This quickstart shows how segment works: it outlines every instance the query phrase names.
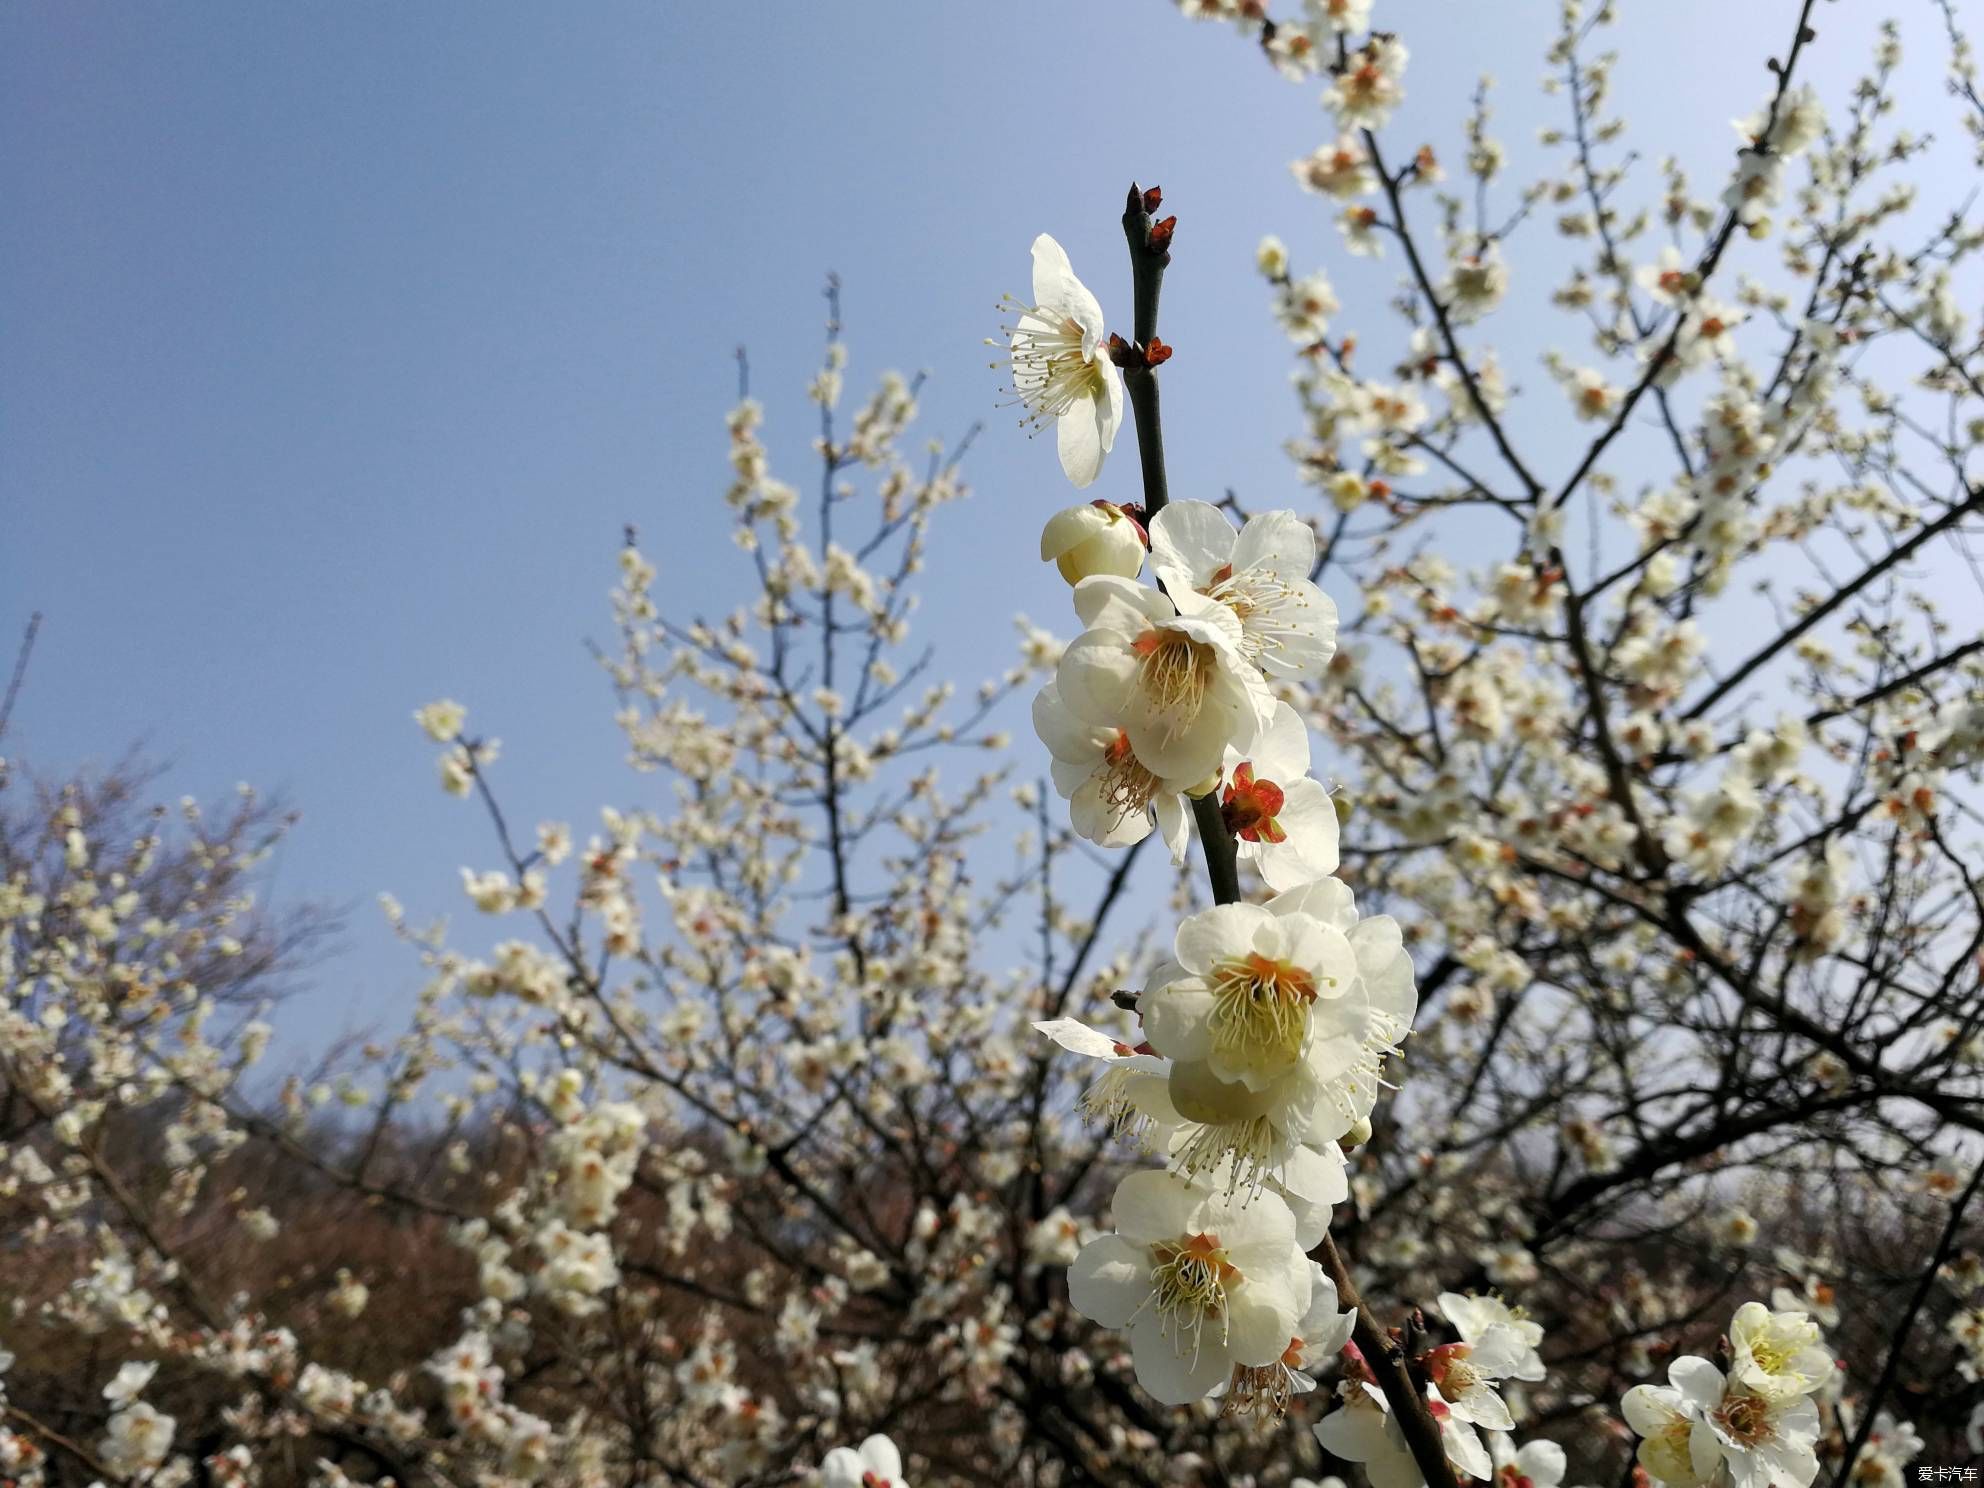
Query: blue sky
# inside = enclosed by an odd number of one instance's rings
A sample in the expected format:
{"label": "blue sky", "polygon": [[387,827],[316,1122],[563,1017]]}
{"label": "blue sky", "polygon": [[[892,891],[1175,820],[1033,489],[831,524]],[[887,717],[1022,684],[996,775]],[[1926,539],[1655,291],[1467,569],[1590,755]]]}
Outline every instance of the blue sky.
{"label": "blue sky", "polygon": [[[1191,25],[1159,0],[1041,0],[1012,4],[173,5],[23,0],[0,11],[0,266],[0,625],[11,636],[35,608],[48,618],[8,749],[47,771],[114,756],[135,739],[173,766],[167,788],[211,795],[242,779],[284,791],[303,812],[275,890],[356,905],[345,947],[298,1016],[314,1034],[389,1015],[420,975],[370,907],[388,889],[417,915],[464,913],[457,868],[495,860],[478,815],[441,794],[411,709],[450,694],[505,743],[502,784],[513,817],[591,822],[598,805],[653,799],[654,784],[626,773],[608,695],[581,642],[609,633],[606,592],[623,523],[638,524],[683,612],[727,610],[745,593],[720,500],[735,346],[745,343],[784,473],[803,478],[825,271],[842,275],[854,393],[885,366],[928,371],[922,432],[954,438],[981,416],[990,424],[968,465],[976,499],[940,526],[923,619],[953,675],[972,680],[1006,661],[1016,608],[1067,628],[1060,582],[1034,561],[1038,522],[1069,499],[1047,444],[1028,444],[998,410],[984,347],[1000,292],[1026,289],[1028,240],[1054,231],[1115,319],[1128,318],[1118,208],[1129,179],[1161,183],[1182,224],[1165,300],[1167,442],[1174,496],[1238,490],[1257,506],[1301,500],[1279,443],[1295,429],[1289,352],[1250,266],[1261,233],[1280,232],[1300,269],[1327,264],[1357,325],[1373,328],[1396,267],[1346,261],[1323,205],[1296,193],[1286,165],[1329,133],[1313,88],[1286,85],[1225,28]],[[1728,163],[1730,120],[1759,102],[1796,5],[1672,0],[1625,24],[1624,109],[1646,154],[1681,153],[1706,186]],[[1414,50],[1400,141],[1431,137],[1457,155],[1457,124],[1478,71],[1501,77],[1500,131],[1519,159],[1561,106],[1533,92],[1556,4],[1379,0]],[[1874,11],[1823,6],[1817,73],[1832,94],[1866,55]],[[1940,98],[1939,41],[1927,5],[1909,7],[1919,96]],[[1132,498],[1135,457],[1125,449],[1094,494]],[[1513,364],[1546,343],[1505,329]],[[1547,469],[1570,453],[1543,439]]]}

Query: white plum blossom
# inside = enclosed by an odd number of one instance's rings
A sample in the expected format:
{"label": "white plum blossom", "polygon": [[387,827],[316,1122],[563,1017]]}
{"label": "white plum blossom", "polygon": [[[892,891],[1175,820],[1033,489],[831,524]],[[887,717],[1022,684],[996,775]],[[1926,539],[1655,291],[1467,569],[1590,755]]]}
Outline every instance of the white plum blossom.
{"label": "white plum blossom", "polygon": [[1439,1346],[1429,1353],[1425,1369],[1456,1418],[1493,1431],[1513,1430],[1513,1418],[1494,1386],[1503,1378],[1511,1377],[1523,1363],[1527,1348],[1522,1338],[1508,1324],[1492,1323],[1473,1340]]}
{"label": "white plum blossom", "polygon": [[1823,1346],[1818,1325],[1802,1310],[1775,1311],[1754,1300],[1739,1308],[1730,1325],[1731,1380],[1772,1398],[1783,1399],[1808,1394],[1820,1389],[1835,1373],[1835,1361]]}
{"label": "white plum blossom", "polygon": [[1213,1393],[1224,1400],[1227,1413],[1253,1412],[1279,1417],[1295,1396],[1314,1391],[1317,1382],[1309,1371],[1327,1367],[1350,1341],[1356,1323],[1356,1312],[1341,1309],[1338,1290],[1320,1265],[1312,1262],[1311,1301],[1281,1357],[1267,1366],[1236,1365],[1229,1381]]}
{"label": "white plum blossom", "polygon": [[1104,340],[1106,328],[1100,305],[1075,274],[1063,247],[1044,232],[1033,240],[1032,303],[1016,306],[1016,323],[1005,331],[1012,391],[1027,411],[1027,422],[1037,427],[1051,420],[1055,426],[1057,449],[1064,472],[1076,487],[1088,487],[1096,478],[1122,423],[1124,396],[1121,375],[1110,360]]}
{"label": "white plum blossom", "polygon": [[1202,1397],[1231,1377],[1234,1366],[1270,1366],[1282,1357],[1311,1306],[1312,1266],[1295,1245],[1295,1222],[1286,1204],[1266,1192],[1238,1200],[1200,1187],[1169,1172],[1131,1172],[1119,1184],[1111,1207],[1117,1230],[1086,1245],[1069,1273],[1069,1298],[1079,1312],[1104,1326],[1128,1329],[1138,1381],[1155,1399],[1179,1405]]}
{"label": "white plum blossom", "polygon": [[1308,732],[1292,706],[1277,702],[1273,717],[1244,754],[1229,747],[1220,798],[1223,821],[1234,837],[1239,859],[1255,863],[1269,887],[1279,892],[1334,874],[1339,862],[1340,822],[1329,792],[1309,775],[1310,749]]}
{"label": "white plum blossom", "polygon": [[1510,1437],[1496,1432],[1489,1437],[1490,1452],[1495,1465],[1495,1488],[1558,1488],[1568,1467],[1567,1456],[1562,1446],[1552,1441],[1540,1439],[1526,1443],[1519,1449],[1513,1448]]}
{"label": "white plum blossom", "polygon": [[[1373,1488],[1424,1488],[1425,1481],[1383,1394],[1367,1379],[1350,1378],[1338,1386],[1341,1408],[1320,1420],[1313,1429],[1319,1444],[1336,1455],[1363,1465]],[[1427,1407],[1439,1427],[1448,1462],[1459,1476],[1487,1480],[1493,1472],[1492,1458],[1474,1427],[1451,1412],[1436,1386],[1426,1385]]]}
{"label": "white plum blossom", "polygon": [[1055,671],[1059,697],[1071,713],[1089,723],[1122,730],[1141,765],[1163,778],[1205,781],[1218,769],[1228,745],[1251,737],[1273,708],[1259,669],[1244,656],[1242,622],[1228,605],[1186,589],[1172,597],[1129,580],[1100,575],[1075,586],[1076,613],[1087,628],[1068,647]]}
{"label": "white plum blossom", "polygon": [[1690,1357],[1674,1361],[1669,1370],[1670,1385],[1640,1384],[1628,1390],[1622,1400],[1622,1412],[1628,1425],[1643,1438],[1637,1450],[1637,1461],[1655,1481],[1677,1488],[1696,1488],[1714,1475],[1721,1458],[1715,1436],[1683,1382],[1693,1378],[1692,1367],[1707,1362]]}
{"label": "white plum blossom", "polygon": [[890,1437],[879,1433],[868,1436],[858,1448],[838,1447],[828,1453],[821,1463],[819,1482],[822,1488],[909,1488],[903,1476],[900,1452]]}
{"label": "white plum blossom", "polygon": [[1468,1343],[1478,1342],[1492,1327],[1505,1326],[1513,1331],[1523,1349],[1508,1377],[1527,1382],[1541,1381],[1547,1376],[1538,1349],[1543,1337],[1543,1328],[1498,1296],[1468,1296],[1443,1291],[1438,1298],[1440,1311]]}
{"label": "white plum blossom", "polygon": [[450,743],[459,737],[466,720],[466,708],[451,699],[441,699],[427,704],[415,711],[414,718],[425,733],[436,743]]}
{"label": "white plum blossom", "polygon": [[1183,1122],[1169,1095],[1170,1064],[1152,1054],[1147,1044],[1131,1047],[1073,1019],[1057,1019],[1036,1023],[1033,1027],[1067,1050],[1105,1064],[1104,1074],[1084,1092],[1081,1102],[1084,1113],[1107,1123],[1116,1133],[1155,1146]]}
{"label": "white plum blossom", "polygon": [[1189,839],[1189,818],[1183,795],[1201,782],[1198,777],[1166,779],[1141,762],[1127,730],[1087,721],[1071,711],[1063,701],[1058,684],[1050,681],[1035,698],[1031,715],[1035,731],[1052,758],[1051,776],[1057,792],[1070,802],[1071,823],[1080,837],[1103,846],[1128,846],[1149,835],[1154,814],[1158,830],[1175,860],[1182,861]]}
{"label": "white plum blossom", "polygon": [[1297,181],[1306,189],[1342,200],[1348,200],[1377,190],[1377,179],[1366,148],[1354,135],[1344,134],[1334,141],[1320,146],[1310,155],[1292,163],[1291,169]]}
{"label": "white plum blossom", "polygon": [[1311,1008],[1346,996],[1357,977],[1356,957],[1346,936],[1334,926],[1306,915],[1237,902],[1213,907],[1182,921],[1173,943],[1176,971],[1161,974],[1138,1002],[1146,1031],[1157,1052],[1180,1062],[1204,1062],[1218,1080],[1239,1082],[1257,1093],[1294,1068],[1311,1041]]}
{"label": "white plum blossom", "polygon": [[1220,509],[1200,500],[1167,504],[1151,521],[1151,566],[1171,594],[1188,591],[1216,600],[1239,618],[1244,655],[1276,682],[1319,678],[1336,650],[1337,607],[1311,580],[1318,552],[1314,530],[1288,510],[1252,516],[1238,532]]}
{"label": "white plum blossom", "polygon": [[[1733,1488],[1807,1488],[1818,1472],[1815,1442],[1821,1428],[1817,1408],[1809,1396],[1771,1397],[1742,1382],[1725,1381],[1722,1373],[1706,1360],[1695,1359],[1688,1370],[1674,1377],[1692,1407],[1704,1417],[1717,1444]],[[1676,1369],[1690,1360],[1676,1361]]]}
{"label": "white plum blossom", "polygon": [[[1296,916],[1341,931],[1355,958],[1354,981],[1330,999],[1317,998],[1307,1009],[1305,1042],[1297,1059],[1257,1088],[1242,1079],[1222,1079],[1208,1059],[1180,1058],[1169,1067],[1169,1104],[1184,1123],[1173,1138],[1173,1163],[1188,1174],[1224,1174],[1228,1185],[1281,1182],[1315,1205],[1336,1203],[1341,1163],[1331,1144],[1351,1131],[1374,1108],[1384,1063],[1410,1028],[1416,1005],[1412,968],[1397,926],[1388,916],[1359,920],[1348,888],[1331,878],[1278,895],[1263,908],[1273,915]],[[1205,1011],[1203,980],[1174,960],[1154,971],[1143,998],[1160,1000],[1172,979],[1183,981],[1177,1013],[1189,1049],[1196,1049],[1209,1030],[1197,1017]],[[1317,1170],[1305,1154],[1313,1150],[1338,1159]],[[1310,935],[1309,944],[1326,948],[1330,937]],[[1159,1013],[1161,1024],[1174,1010]]]}
{"label": "white plum blossom", "polygon": [[1381,129],[1404,97],[1401,80],[1408,55],[1406,47],[1394,36],[1373,36],[1363,47],[1354,52],[1334,75],[1322,99],[1324,106],[1334,112],[1339,129]]}

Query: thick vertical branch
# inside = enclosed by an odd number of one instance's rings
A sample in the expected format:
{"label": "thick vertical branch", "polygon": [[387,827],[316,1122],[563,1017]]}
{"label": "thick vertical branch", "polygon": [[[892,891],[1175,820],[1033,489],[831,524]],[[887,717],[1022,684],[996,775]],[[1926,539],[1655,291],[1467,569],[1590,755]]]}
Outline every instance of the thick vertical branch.
{"label": "thick vertical branch", "polygon": [[[1147,195],[1133,183],[1122,219],[1130,254],[1133,280],[1135,344],[1119,357],[1137,429],[1147,518],[1154,518],[1168,502],[1155,365],[1143,353],[1156,342],[1156,317],[1163,273],[1169,262],[1170,226],[1153,224],[1148,207],[1156,204],[1157,192]],[[1401,1346],[1387,1337],[1381,1323],[1363,1304],[1328,1234],[1314,1256],[1329,1272],[1344,1305],[1357,1311],[1356,1340],[1403,1433],[1428,1488],[1457,1488],[1439,1429],[1423,1394],[1410,1375]],[[1214,899],[1222,905],[1240,900],[1235,843],[1223,819],[1216,791],[1192,801]]]}
{"label": "thick vertical branch", "polygon": [[1152,218],[1145,205],[1146,194],[1133,182],[1122,219],[1132,265],[1134,342],[1122,370],[1136,428],[1144,490],[1145,519],[1154,518],[1168,502],[1156,366],[1149,365],[1141,353],[1156,337],[1156,320],[1164,270],[1169,264],[1168,240],[1152,245]]}
{"label": "thick vertical branch", "polygon": [[1423,1392],[1413,1379],[1401,1344],[1387,1334],[1376,1316],[1365,1306],[1328,1232],[1310,1256],[1322,1265],[1337,1289],[1339,1305],[1357,1314],[1353,1340],[1390,1405],[1417,1465],[1431,1488],[1457,1488],[1446,1454],[1440,1427],[1427,1408]]}
{"label": "thick vertical branch", "polygon": [[[1170,261],[1168,230],[1155,235],[1147,194],[1132,182],[1122,220],[1132,266],[1134,344],[1124,359],[1123,376],[1136,427],[1144,490],[1143,507],[1148,521],[1168,504],[1168,487],[1163,450],[1157,368],[1141,353],[1156,340],[1158,306],[1164,272]],[[1214,792],[1192,801],[1193,814],[1205,852],[1208,876],[1216,903],[1236,903],[1240,898],[1235,844],[1227,829]]]}

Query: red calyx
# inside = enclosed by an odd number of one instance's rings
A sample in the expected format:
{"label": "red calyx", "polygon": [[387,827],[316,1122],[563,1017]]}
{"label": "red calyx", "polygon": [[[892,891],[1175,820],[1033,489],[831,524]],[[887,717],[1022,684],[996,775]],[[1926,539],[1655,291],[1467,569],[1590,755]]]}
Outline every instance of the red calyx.
{"label": "red calyx", "polygon": [[1237,767],[1232,781],[1225,789],[1222,800],[1222,818],[1232,835],[1249,842],[1279,843],[1285,840],[1286,834],[1275,818],[1284,805],[1284,791],[1275,782],[1255,779],[1252,763],[1248,760]]}

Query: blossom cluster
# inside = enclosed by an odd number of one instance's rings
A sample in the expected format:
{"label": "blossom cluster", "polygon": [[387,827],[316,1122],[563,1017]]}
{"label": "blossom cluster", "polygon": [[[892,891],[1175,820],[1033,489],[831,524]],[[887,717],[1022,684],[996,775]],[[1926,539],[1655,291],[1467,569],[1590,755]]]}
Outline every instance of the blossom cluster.
{"label": "blossom cluster", "polygon": [[1699,1488],[1708,1483],[1726,1483],[1735,1488],[1807,1488],[1820,1469],[1816,1448],[1821,1419],[1813,1397],[1834,1384],[1837,1365],[1824,1346],[1818,1325],[1802,1310],[1775,1311],[1758,1301],[1739,1307],[1728,1329],[1728,1370],[1698,1356],[1683,1356],[1669,1364],[1667,1385],[1641,1384],[1626,1393],[1622,1405],[1626,1420],[1642,1438],[1637,1459],[1654,1480],[1671,1488]]}
{"label": "blossom cluster", "polygon": [[[1289,695],[1322,676],[1335,651],[1336,608],[1317,586],[1315,530],[1289,511],[1256,516],[1237,528],[1216,505],[1186,500],[1147,510],[1103,501],[1061,512],[1045,525],[1040,552],[1069,581],[1082,629],[1035,700],[1033,718],[1077,834],[1102,846],[1131,847],[1156,828],[1175,859],[1183,861],[1195,812],[1276,892],[1265,903],[1223,902],[1186,917],[1133,1002],[1142,1037],[1128,1045],[1071,1018],[1037,1025],[1057,1042],[1104,1065],[1082,1104],[1168,1161],[1165,1171],[1133,1171],[1120,1180],[1111,1207],[1116,1229],[1082,1247],[1069,1272],[1069,1300],[1084,1316],[1128,1332],[1138,1381],[1159,1400],[1176,1405],[1213,1395],[1279,1412],[1350,1339],[1353,1321],[1324,1267],[1309,1258],[1348,1188],[1341,1140],[1368,1127],[1386,1064],[1410,1028],[1416,1004],[1412,966],[1392,919],[1359,916],[1350,890],[1337,879],[1339,820],[1327,790],[1311,776],[1307,731]],[[1010,336],[1015,390],[1035,416],[1087,433],[1121,380],[1103,351],[1100,309],[1051,237],[1034,243],[1035,298]],[[1078,487],[1095,479],[1092,444],[1061,441],[1062,465]],[[1080,377],[1107,393],[1087,402],[1058,395]]]}

